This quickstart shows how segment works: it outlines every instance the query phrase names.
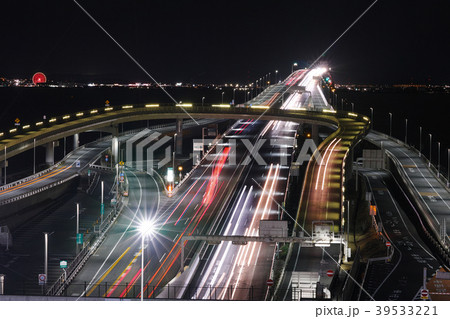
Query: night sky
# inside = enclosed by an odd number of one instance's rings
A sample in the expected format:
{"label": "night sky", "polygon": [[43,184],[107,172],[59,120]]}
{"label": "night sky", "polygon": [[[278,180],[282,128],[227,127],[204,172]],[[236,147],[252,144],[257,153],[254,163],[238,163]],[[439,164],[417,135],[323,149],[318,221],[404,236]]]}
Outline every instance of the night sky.
{"label": "night sky", "polygon": [[[96,19],[115,38],[160,82],[222,83],[229,82],[247,83],[277,69],[283,77],[287,76],[293,62],[305,66],[317,58],[373,1],[369,0],[261,1],[182,1],[158,0],[96,1],[78,0]],[[1,49],[0,54],[0,78],[30,77],[34,72],[43,71],[50,80],[113,82],[150,82],[147,76],[71,0],[43,1],[20,1],[6,0],[0,6]],[[334,78],[337,83],[381,84],[404,83],[450,83],[449,49],[450,23],[446,6],[448,0],[380,0],[323,58],[332,69]]]}

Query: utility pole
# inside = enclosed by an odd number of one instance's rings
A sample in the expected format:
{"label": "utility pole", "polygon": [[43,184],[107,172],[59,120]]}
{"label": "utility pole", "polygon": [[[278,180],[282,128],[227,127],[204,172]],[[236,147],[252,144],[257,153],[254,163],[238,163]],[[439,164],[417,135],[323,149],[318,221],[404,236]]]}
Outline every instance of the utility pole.
{"label": "utility pole", "polygon": [[46,281],[47,281],[48,273],[48,232],[44,232],[44,240],[45,244],[44,255],[44,272],[46,277]]}

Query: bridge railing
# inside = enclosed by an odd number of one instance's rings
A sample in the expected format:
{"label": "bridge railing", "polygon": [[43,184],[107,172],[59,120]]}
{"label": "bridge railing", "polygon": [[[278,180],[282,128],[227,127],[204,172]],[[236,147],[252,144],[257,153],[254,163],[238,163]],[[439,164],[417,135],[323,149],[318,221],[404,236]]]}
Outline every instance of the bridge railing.
{"label": "bridge railing", "polygon": [[[73,120],[87,122],[91,119],[95,121],[104,120],[108,119],[107,115],[119,112],[124,114],[136,112],[136,110],[145,111],[145,113],[179,113],[180,109],[178,105],[165,103],[158,106],[152,106],[141,104],[126,106],[111,106],[98,108],[61,116],[52,117],[47,120],[41,121],[33,125],[25,125],[6,132],[0,132],[0,141],[11,138],[18,135],[41,131],[44,129],[51,128],[58,125],[71,123]],[[188,112],[191,110],[195,112],[200,111],[204,111],[208,113],[225,113],[229,112],[233,113],[238,112],[253,114],[263,113],[259,110],[255,110],[250,107],[245,107],[246,112],[242,112],[242,108],[230,105],[230,108],[216,108],[211,105],[191,104],[183,108]],[[53,134],[67,130],[67,126],[66,125],[57,130],[48,130],[38,135],[39,139],[49,137]],[[13,150],[29,145],[28,141],[23,143],[17,143],[7,148]],[[279,115],[286,114],[287,110],[280,110]],[[271,114],[276,109],[271,108]],[[343,114],[349,112],[337,111]]]}
{"label": "bridge railing", "polygon": [[400,145],[402,145],[415,153],[427,164],[429,169],[433,174],[435,178],[443,183],[444,187],[446,187],[450,192],[450,186],[449,184],[450,182],[446,176],[445,171],[443,171],[444,166],[441,167],[441,170],[438,170],[436,166],[427,158],[424,156],[423,152],[419,151],[414,145],[405,144],[405,142],[394,137],[390,136],[387,134],[380,132],[377,131],[377,133],[387,139],[391,140]]}
{"label": "bridge railing", "polygon": [[105,218],[103,222],[100,226],[100,233],[93,232],[97,235],[92,236],[75,258],[68,266],[65,272],[62,273],[50,288],[46,291],[46,295],[59,296],[63,294],[66,290],[66,289],[76,276],[90,257],[97,249],[106,237],[106,234],[109,229],[114,223],[124,208],[123,202],[119,199],[120,204],[117,204],[118,209],[112,209],[108,215]]}
{"label": "bridge railing", "polygon": [[47,190],[65,183],[77,177],[77,175],[73,175],[69,177],[55,182],[33,190],[17,196],[0,201],[0,206],[12,203],[13,202],[27,198],[43,191]]}

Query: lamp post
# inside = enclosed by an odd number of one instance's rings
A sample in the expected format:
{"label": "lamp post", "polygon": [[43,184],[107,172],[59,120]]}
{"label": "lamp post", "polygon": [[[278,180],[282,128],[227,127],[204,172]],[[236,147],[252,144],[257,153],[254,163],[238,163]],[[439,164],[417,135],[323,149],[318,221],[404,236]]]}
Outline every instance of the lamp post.
{"label": "lamp post", "polygon": [[236,88],[234,88],[233,91],[233,106],[235,103],[235,94]]}
{"label": "lamp post", "polygon": [[204,104],[205,97],[202,97],[202,107]]}
{"label": "lamp post", "polygon": [[431,150],[432,152],[432,134],[429,134],[429,145],[430,143],[429,148],[429,165],[427,166],[431,167],[431,163],[432,155]]}
{"label": "lamp post", "polygon": [[7,179],[6,176],[7,176],[6,172],[7,162],[7,148],[5,144],[4,151],[5,156],[4,159],[4,185],[8,184],[7,183]]}
{"label": "lamp post", "polygon": [[48,232],[44,232],[44,246],[45,244],[44,251],[44,273],[46,277],[45,281],[46,280],[47,282],[48,270]]}
{"label": "lamp post", "polygon": [[226,92],[222,92],[221,97],[222,98],[221,102],[223,105],[223,101],[224,93]]}
{"label": "lamp post", "polygon": [[393,113],[389,112],[389,136],[392,137],[392,114]]}
{"label": "lamp post", "polygon": [[354,104],[355,103],[351,102],[352,108],[352,112],[354,112]]}
{"label": "lamp post", "polygon": [[291,73],[293,73],[294,66],[295,67],[297,67],[299,65],[295,62],[294,62],[291,68]]}
{"label": "lamp post", "polygon": [[373,129],[374,124],[373,117],[374,110],[373,107],[370,107],[371,115],[371,128]]}
{"label": "lamp post", "polygon": [[448,148],[448,168],[447,172],[448,170],[447,181],[447,187],[450,187],[450,148]]}
{"label": "lamp post", "polygon": [[[101,226],[103,222],[104,208],[104,181],[101,181],[101,222],[100,226]],[[101,230],[100,228],[99,231]]]}
{"label": "lamp post", "polygon": [[440,142],[436,143],[438,144],[438,160],[437,173],[437,177],[440,178]]}
{"label": "lamp post", "polygon": [[33,176],[36,172],[35,167],[35,150],[36,144],[36,140],[34,137],[33,142]]}
{"label": "lamp post", "polygon": [[175,160],[175,151],[176,143],[177,133],[175,133],[174,136],[174,142],[173,157],[173,163],[172,167],[174,170]]}
{"label": "lamp post", "polygon": [[278,70],[275,70],[275,83],[278,83]]}
{"label": "lamp post", "polygon": [[409,119],[405,118],[405,143],[407,146],[407,141],[408,125],[408,120]]}
{"label": "lamp post", "polygon": [[4,274],[0,274],[0,295],[4,295],[4,279],[5,275]]}
{"label": "lamp post", "polygon": [[149,221],[145,221],[140,225],[141,243],[141,301],[143,301],[144,297],[144,255],[145,237],[150,236],[152,235],[154,231],[154,227],[153,222]]}
{"label": "lamp post", "polygon": [[344,109],[344,100],[345,99],[341,98],[341,107],[343,111]]}
{"label": "lamp post", "polygon": [[419,157],[421,157],[422,145],[422,128],[420,125],[419,130]]}
{"label": "lamp post", "polygon": [[78,245],[79,229],[79,203],[77,203],[76,206],[77,210],[76,211],[76,254],[78,254]]}
{"label": "lamp post", "polygon": [[251,91],[247,92],[247,100],[246,98],[247,102],[249,100],[248,96],[249,97],[250,92]]}

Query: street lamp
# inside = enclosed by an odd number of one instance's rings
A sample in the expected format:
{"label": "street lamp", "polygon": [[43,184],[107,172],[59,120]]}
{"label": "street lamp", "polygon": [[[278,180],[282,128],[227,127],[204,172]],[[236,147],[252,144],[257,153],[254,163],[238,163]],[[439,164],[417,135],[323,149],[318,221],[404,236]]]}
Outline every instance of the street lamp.
{"label": "street lamp", "polygon": [[45,283],[47,282],[48,272],[48,234],[49,236],[48,232],[44,232],[44,245],[45,243],[44,252],[44,269],[45,279]]}
{"label": "street lamp", "polygon": [[375,110],[371,107],[370,106],[371,116],[371,128],[373,129],[374,124],[373,117],[373,112]]}
{"label": "street lamp", "polygon": [[205,97],[202,97],[202,107],[204,104]]}
{"label": "street lamp", "polygon": [[432,153],[431,154],[432,148],[432,134],[429,134],[429,141],[430,139],[429,145],[430,143],[429,148],[430,148],[429,151],[429,165],[427,166],[431,167],[431,163]]}
{"label": "street lamp", "polygon": [[421,157],[422,145],[422,128],[420,125],[419,130],[419,157]]}
{"label": "street lamp", "polygon": [[275,83],[278,83],[278,70],[275,70]]}
{"label": "street lamp", "polygon": [[408,125],[408,120],[409,119],[405,118],[405,143],[407,146],[407,137],[408,129],[407,131]]}
{"label": "street lamp", "polygon": [[36,167],[35,163],[36,163],[35,157],[36,158],[35,154],[36,140],[34,137],[33,142],[33,176],[36,172],[35,167]]}
{"label": "street lamp", "polygon": [[223,105],[223,97],[225,92],[222,92],[221,96],[222,96],[221,104],[222,103]]}
{"label": "street lamp", "polygon": [[144,297],[144,266],[144,255],[145,237],[149,237],[154,233],[155,229],[154,224],[152,221],[148,220],[144,220],[139,227],[139,231],[141,235],[141,301],[143,301]]}
{"label": "street lamp", "polygon": [[389,112],[389,136],[392,137],[392,114],[393,113]]}
{"label": "street lamp", "polygon": [[354,104],[355,103],[351,102],[352,108],[352,112],[354,112]]}
{"label": "street lamp", "polygon": [[234,88],[233,91],[233,106],[235,103],[235,94],[236,88]]}
{"label": "street lamp", "polygon": [[447,183],[447,187],[450,187],[450,148],[448,148],[448,170]]}
{"label": "street lamp", "polygon": [[440,176],[440,142],[436,143],[438,144],[438,159],[437,174],[438,179]]}
{"label": "street lamp", "polygon": [[173,157],[173,166],[172,166],[174,170],[175,160],[175,151],[176,143],[177,133],[175,133],[174,136],[174,142]]}
{"label": "street lamp", "polygon": [[295,67],[299,66],[298,65],[296,62],[294,63],[293,64],[291,68],[291,73],[293,73],[294,66]]}
{"label": "street lamp", "polygon": [[80,235],[79,234],[79,213],[80,209],[79,207],[79,203],[77,203],[76,206],[76,254],[78,254],[78,243]]}

